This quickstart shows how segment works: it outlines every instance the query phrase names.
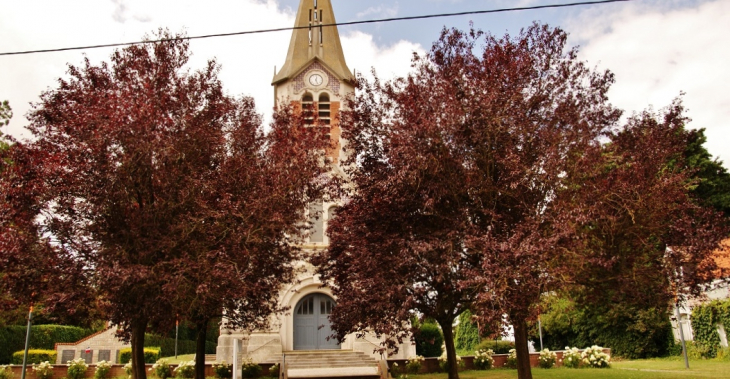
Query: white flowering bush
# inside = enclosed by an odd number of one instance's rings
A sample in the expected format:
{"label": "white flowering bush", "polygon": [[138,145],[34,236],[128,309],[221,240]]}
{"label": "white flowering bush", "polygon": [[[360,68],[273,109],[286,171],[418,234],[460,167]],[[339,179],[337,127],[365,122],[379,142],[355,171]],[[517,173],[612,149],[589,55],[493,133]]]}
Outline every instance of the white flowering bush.
{"label": "white flowering bush", "polygon": [[67,379],[81,379],[85,377],[88,366],[83,358],[78,358],[68,362]]}
{"label": "white flowering bush", "polygon": [[228,379],[232,378],[232,366],[229,364],[224,360],[222,360],[221,363],[215,364],[212,365],[215,375],[215,377],[219,379]]}
{"label": "white flowering bush", "polygon": [[405,368],[407,372],[413,374],[417,374],[421,368],[424,361],[424,357],[419,355],[415,355],[417,356],[412,356],[408,358]]}
{"label": "white flowering bush", "polygon": [[557,360],[557,353],[553,352],[548,349],[545,349],[540,352],[538,359],[538,363],[539,367],[547,369],[552,368],[556,364]]}
{"label": "white flowering bush", "polygon": [[94,376],[95,379],[106,379],[108,376],[111,369],[111,364],[108,362],[104,360],[97,362],[95,371]]}
{"label": "white flowering bush", "polygon": [[0,379],[11,379],[13,378],[13,374],[10,368],[6,365],[0,365]]}
{"label": "white flowering bush", "polygon": [[261,366],[254,362],[250,359],[246,359],[242,365],[242,378],[256,378],[260,376],[263,370]]}
{"label": "white flowering bush", "polygon": [[580,366],[582,359],[582,355],[578,348],[576,347],[571,348],[566,346],[562,359],[563,366],[569,368],[577,368]]}
{"label": "white flowering bush", "polygon": [[[446,351],[444,351],[440,357],[438,359],[439,364],[441,371],[442,371],[446,372],[447,370],[448,360]],[[458,367],[463,367],[463,363],[461,357],[458,355],[456,355],[456,362]]]}
{"label": "white flowering bush", "polygon": [[51,379],[53,376],[53,368],[49,361],[46,361],[41,363],[32,365],[32,369],[38,379]]}
{"label": "white flowering bush", "polygon": [[195,375],[195,360],[190,360],[192,361],[181,362],[173,371],[177,378],[193,378]]}
{"label": "white flowering bush", "polygon": [[131,361],[129,362],[123,366],[123,368],[128,377],[128,379],[131,379],[132,377],[132,363]]}
{"label": "white flowering bush", "polygon": [[156,377],[160,379],[166,379],[172,376],[172,370],[166,359],[160,359],[148,370]]}
{"label": "white flowering bush", "polygon": [[278,378],[280,373],[280,367],[278,363],[276,363],[269,368],[269,377],[274,378]]}
{"label": "white flowering bush", "polygon": [[610,364],[610,357],[608,354],[604,353],[602,348],[594,345],[592,347],[585,349],[581,355],[583,363],[593,368],[608,368]]}
{"label": "white flowering bush", "polygon": [[485,370],[493,368],[494,362],[493,356],[495,352],[491,349],[481,349],[475,352],[474,361],[474,367],[479,370]]}
{"label": "white flowering bush", "polygon": [[517,369],[517,357],[516,350],[514,349],[509,349],[509,354],[505,363],[505,367],[513,369]]}

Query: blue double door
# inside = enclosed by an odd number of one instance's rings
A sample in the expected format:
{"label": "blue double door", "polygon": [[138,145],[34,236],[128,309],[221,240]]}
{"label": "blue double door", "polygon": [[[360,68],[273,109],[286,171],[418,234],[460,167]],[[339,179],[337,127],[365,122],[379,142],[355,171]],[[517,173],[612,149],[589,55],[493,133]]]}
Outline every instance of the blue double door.
{"label": "blue double door", "polygon": [[329,317],[335,305],[334,300],[328,296],[323,294],[312,294],[302,299],[296,306],[294,310],[294,350],[331,350],[340,349],[340,345],[335,338],[330,338],[333,334]]}

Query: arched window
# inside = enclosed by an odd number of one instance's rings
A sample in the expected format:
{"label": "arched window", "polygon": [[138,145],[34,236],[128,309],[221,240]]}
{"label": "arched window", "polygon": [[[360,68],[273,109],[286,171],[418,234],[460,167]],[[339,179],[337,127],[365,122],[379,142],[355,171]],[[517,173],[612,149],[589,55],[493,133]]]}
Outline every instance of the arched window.
{"label": "arched window", "polygon": [[322,93],[319,97],[318,108],[319,115],[320,121],[321,119],[325,125],[330,125],[331,121],[330,104],[330,99],[328,94]]}

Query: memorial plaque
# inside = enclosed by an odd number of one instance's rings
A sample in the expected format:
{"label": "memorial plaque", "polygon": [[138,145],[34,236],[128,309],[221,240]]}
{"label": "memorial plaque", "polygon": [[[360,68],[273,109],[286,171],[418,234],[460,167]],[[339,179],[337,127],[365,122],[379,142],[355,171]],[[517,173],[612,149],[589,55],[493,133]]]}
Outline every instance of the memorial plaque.
{"label": "memorial plaque", "polygon": [[62,351],[61,360],[61,364],[67,364],[67,363],[75,358],[75,351],[73,350],[64,350]]}
{"label": "memorial plaque", "polygon": [[92,362],[93,354],[93,350],[82,350],[80,356],[80,357],[84,359],[87,364],[94,363]]}
{"label": "memorial plaque", "polygon": [[110,362],[111,352],[111,350],[100,350],[98,354],[98,361],[105,361]]}

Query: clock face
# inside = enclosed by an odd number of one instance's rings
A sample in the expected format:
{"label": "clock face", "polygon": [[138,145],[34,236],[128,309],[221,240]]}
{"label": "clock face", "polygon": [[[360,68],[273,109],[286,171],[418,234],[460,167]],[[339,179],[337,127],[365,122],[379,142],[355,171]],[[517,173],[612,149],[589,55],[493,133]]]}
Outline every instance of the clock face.
{"label": "clock face", "polygon": [[317,74],[314,74],[310,76],[309,81],[311,85],[316,86],[320,86],[323,82],[323,78],[321,75]]}

